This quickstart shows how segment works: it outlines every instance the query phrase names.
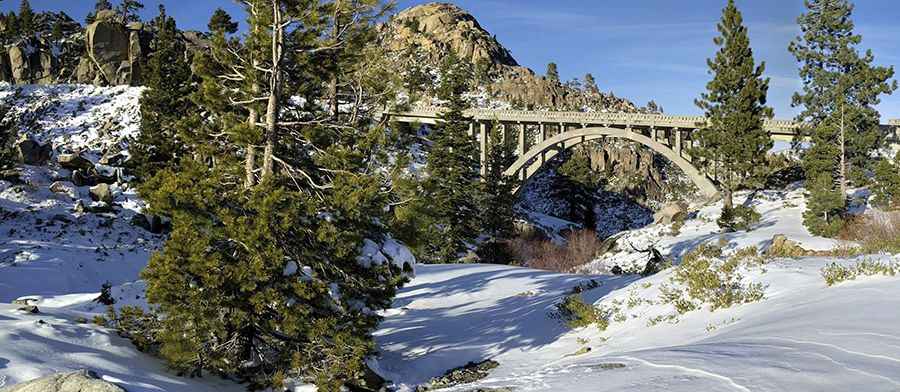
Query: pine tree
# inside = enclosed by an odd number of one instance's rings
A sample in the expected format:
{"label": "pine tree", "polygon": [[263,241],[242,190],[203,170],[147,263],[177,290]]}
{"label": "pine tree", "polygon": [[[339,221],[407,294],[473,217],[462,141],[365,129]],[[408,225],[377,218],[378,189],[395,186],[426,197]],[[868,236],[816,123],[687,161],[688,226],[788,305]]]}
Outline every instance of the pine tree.
{"label": "pine tree", "polygon": [[118,8],[118,11],[122,17],[125,22],[136,22],[140,21],[140,17],[138,14],[139,10],[144,8],[144,5],[140,1],[136,0],[122,0]]}
{"label": "pine tree", "polygon": [[483,235],[487,235],[491,241],[496,241],[510,238],[514,230],[514,221],[515,217],[514,206],[516,202],[514,191],[518,183],[516,179],[505,175],[504,172],[515,162],[516,158],[511,145],[503,141],[498,131],[491,134],[490,150],[487,157],[486,167],[486,174],[481,184],[481,231]]}
{"label": "pine tree", "polygon": [[595,80],[593,75],[591,73],[587,73],[584,78],[584,86],[587,92],[593,94],[599,94],[600,91]]}
{"label": "pine tree", "polygon": [[0,105],[0,170],[11,168],[16,160],[16,155],[14,151],[13,145],[17,135],[17,128],[11,118],[6,117],[10,108],[4,105]]}
{"label": "pine tree", "polygon": [[552,62],[547,65],[547,69],[545,75],[546,75],[546,79],[554,83],[559,83],[560,77],[558,70],[557,64],[554,62]]}
{"label": "pine tree", "polygon": [[88,13],[85,20],[86,24],[90,24],[95,21],[96,15],[99,11],[106,10],[112,10],[113,6],[109,0],[97,0],[94,7],[94,10]]}
{"label": "pine tree", "polygon": [[191,93],[195,87],[190,66],[185,57],[186,49],[178,37],[179,33],[174,19],[166,15],[164,7],[160,5],[160,13],[153,22],[157,32],[151,44],[154,49],[150,56],[144,75],[145,89],[141,97],[141,131],[137,139],[130,149],[132,156],[128,163],[138,178],[146,180],[162,169],[176,167],[180,158],[187,152],[185,140],[178,130],[184,128],[185,122],[190,120],[198,112],[191,100]]}
{"label": "pine tree", "polygon": [[440,117],[440,123],[434,131],[433,144],[428,159],[427,171],[428,177],[423,185],[425,194],[423,198],[428,205],[428,214],[432,221],[430,240],[426,256],[433,262],[455,262],[477,237],[479,229],[479,211],[477,203],[479,194],[480,164],[476,149],[476,144],[468,135],[470,121],[463,113],[470,106],[463,95],[468,91],[471,75],[470,70],[451,53],[445,59],[441,68],[441,78],[438,92],[441,99],[447,101],[446,110]]}
{"label": "pine tree", "polygon": [[[379,319],[375,311],[389,307],[397,288],[406,278],[394,265],[364,265],[357,260],[364,239],[380,240],[384,233],[386,180],[375,167],[385,136],[383,127],[375,126],[368,110],[385,104],[372,98],[390,96],[382,89],[388,67],[379,65],[382,58],[367,51],[350,61],[341,53],[341,75],[360,88],[344,98],[352,105],[336,119],[322,103],[328,102],[330,76],[321,65],[336,45],[365,46],[345,39],[371,39],[382,5],[374,0],[347,17],[355,23],[345,27],[360,32],[329,40],[324,33],[332,22],[329,3],[280,0],[247,0],[248,34],[240,39],[227,39],[223,28],[214,33],[211,51],[198,56],[196,69],[202,82],[192,98],[200,107],[203,119],[182,132],[204,142],[191,154],[183,156],[178,167],[161,170],[140,188],[155,213],[172,217],[173,230],[163,249],[152,257],[144,276],[148,282],[147,299],[158,306],[160,353],[173,368],[185,374],[198,374],[205,369],[240,379],[251,389],[279,388],[286,377],[315,383],[321,391],[337,391],[363,374],[364,358],[374,350],[371,334]],[[248,147],[261,142],[265,146],[262,163],[250,166],[255,181],[245,184]]]}
{"label": "pine tree", "polygon": [[[749,185],[762,174],[761,169],[765,167],[766,156],[773,144],[768,134],[763,128],[763,121],[773,115],[772,108],[765,106],[769,80],[763,77],[765,70],[765,62],[756,67],[747,29],[743,24],[743,19],[733,0],[729,0],[723,11],[721,22],[717,26],[720,36],[714,39],[714,44],[720,48],[715,58],[707,61],[713,78],[707,85],[707,90],[696,103],[705,113],[709,121],[708,126],[698,131],[695,136],[697,146],[691,149],[692,156],[704,160],[704,165],[708,171],[714,173],[723,194],[724,203],[723,216],[729,216],[734,208],[733,193],[741,187]],[[723,219],[720,224],[732,228],[734,223],[729,219]]]}
{"label": "pine tree", "polygon": [[238,30],[238,23],[233,21],[231,15],[221,8],[217,8],[214,12],[208,24],[209,32],[220,32],[228,34],[235,34]]}
{"label": "pine tree", "polygon": [[895,156],[892,161],[887,159],[881,159],[874,169],[875,179],[872,190],[875,204],[879,207],[891,210],[900,210],[900,151]]}
{"label": "pine tree", "polygon": [[30,35],[35,33],[35,15],[28,0],[21,0],[18,17],[18,29],[20,34],[25,35]]}
{"label": "pine tree", "polygon": [[798,18],[802,34],[792,42],[789,49],[801,64],[800,75],[804,88],[793,96],[793,106],[804,108],[797,120],[808,125],[803,135],[810,138],[811,146],[803,155],[803,164],[811,200],[804,215],[804,223],[813,234],[832,236],[842,227],[846,208],[846,192],[851,180],[864,178],[863,172],[871,169],[875,161],[872,156],[883,137],[879,125],[880,117],[875,107],[880,101],[879,95],[892,93],[898,85],[890,81],[894,73],[893,68],[873,65],[874,57],[870,50],[861,55],[857,47],[863,38],[853,32],[852,5],[846,0],[805,0],[807,12]]}

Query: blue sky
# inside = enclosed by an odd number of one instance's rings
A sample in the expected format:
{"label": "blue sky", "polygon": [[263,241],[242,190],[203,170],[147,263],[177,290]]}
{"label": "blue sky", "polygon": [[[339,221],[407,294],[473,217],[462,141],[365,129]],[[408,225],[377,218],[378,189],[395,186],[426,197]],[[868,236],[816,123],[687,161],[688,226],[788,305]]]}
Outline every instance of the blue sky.
{"label": "blue sky", "polygon": [[[708,78],[705,61],[715,53],[712,39],[725,0],[614,0],[456,0],[455,3],[468,10],[509,49],[520,63],[542,73],[550,60],[558,63],[561,76],[567,80],[591,72],[602,89],[630,99],[641,105],[652,99],[661,104],[669,114],[699,114],[692,101],[703,91]],[[767,75],[772,79],[769,100],[779,118],[792,117],[797,111],[790,106],[791,95],[799,88],[795,61],[787,49],[788,42],[799,32],[794,21],[803,10],[803,0],[737,0],[748,24],[757,61],[764,60],[767,64]],[[864,36],[862,47],[872,49],[879,64],[900,66],[900,26],[895,22],[900,6],[895,0],[857,0],[855,15],[857,31]],[[165,4],[170,14],[175,16],[182,28],[204,29],[213,8],[221,6],[237,14],[239,8],[230,0],[146,0],[144,18],[153,17],[159,3]],[[80,21],[94,4],[94,0],[30,0],[34,9],[63,10]],[[883,99],[880,109],[884,118],[900,118],[900,92]],[[398,9],[428,2],[419,0],[398,0]],[[4,11],[17,7],[18,0],[3,0],[0,7]]]}

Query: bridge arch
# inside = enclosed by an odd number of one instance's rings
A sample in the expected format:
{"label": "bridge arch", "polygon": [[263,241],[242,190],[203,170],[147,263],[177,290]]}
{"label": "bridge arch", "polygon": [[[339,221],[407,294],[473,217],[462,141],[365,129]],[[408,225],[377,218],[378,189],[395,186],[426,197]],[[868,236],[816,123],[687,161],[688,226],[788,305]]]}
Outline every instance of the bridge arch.
{"label": "bridge arch", "polygon": [[719,196],[718,190],[711,180],[679,153],[668,146],[640,133],[631,130],[606,127],[588,127],[578,129],[568,130],[531,147],[528,151],[523,154],[506,170],[505,174],[527,180],[539,171],[547,161],[558,153],[586,142],[606,138],[618,138],[633,141],[649,148],[663,156],[682,170],[698,188],[704,196],[712,200]]}

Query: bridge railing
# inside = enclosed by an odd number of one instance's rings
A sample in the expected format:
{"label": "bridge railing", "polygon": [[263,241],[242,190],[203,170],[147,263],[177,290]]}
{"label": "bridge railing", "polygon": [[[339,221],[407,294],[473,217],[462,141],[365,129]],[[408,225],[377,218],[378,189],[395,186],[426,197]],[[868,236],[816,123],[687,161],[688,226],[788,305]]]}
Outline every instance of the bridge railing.
{"label": "bridge railing", "polygon": [[[506,122],[556,124],[612,125],[621,126],[676,128],[701,128],[707,124],[707,119],[702,116],[689,116],[658,114],[611,112],[542,111],[532,110],[510,110],[472,109],[465,112],[467,116],[479,121],[495,121]],[[796,135],[801,126],[793,120],[777,119],[764,120],[764,129],[774,134],[786,136]],[[414,107],[406,111],[388,112],[383,114],[408,118],[437,119],[445,109],[438,107],[428,106],[426,107]],[[883,127],[894,130],[895,138],[900,139],[900,119],[889,120]]]}

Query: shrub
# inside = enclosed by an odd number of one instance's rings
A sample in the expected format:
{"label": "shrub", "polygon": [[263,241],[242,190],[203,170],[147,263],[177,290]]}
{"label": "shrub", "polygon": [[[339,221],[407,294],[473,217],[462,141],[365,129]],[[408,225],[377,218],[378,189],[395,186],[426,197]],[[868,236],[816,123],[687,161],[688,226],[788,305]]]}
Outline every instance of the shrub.
{"label": "shrub", "polygon": [[141,308],[133,306],[123,306],[117,313],[112,306],[109,306],[103,325],[107,327],[115,329],[119,336],[129,339],[139,351],[153,353],[157,353],[160,343],[158,335],[160,330],[160,321],[152,314],[144,312]]}
{"label": "shrub", "polygon": [[589,326],[595,324],[602,331],[606,330],[609,324],[609,316],[600,309],[590,304],[585,303],[579,294],[571,294],[565,297],[563,301],[556,305],[556,310],[550,316],[562,321],[570,328],[575,329]]}
{"label": "shrub", "polygon": [[484,243],[483,243],[477,248],[476,253],[481,263],[509,265],[515,260],[515,255],[513,252],[509,242],[505,241],[489,241]]}
{"label": "shrub", "polygon": [[859,247],[849,249],[851,254],[871,254],[884,252],[891,253],[900,253],[900,212],[875,212],[848,220],[844,226],[839,237],[846,240],[856,241],[860,243]]}
{"label": "shrub", "polygon": [[826,283],[829,287],[842,282],[856,279],[861,276],[872,276],[876,275],[891,276],[895,276],[900,270],[900,266],[893,263],[886,263],[869,260],[865,260],[850,266],[843,266],[836,263],[831,263],[822,269],[821,273]]}
{"label": "shrub", "polygon": [[759,223],[761,217],[760,214],[751,207],[740,205],[733,208],[724,208],[720,217],[717,222],[720,228],[730,231],[749,231],[752,225]]}
{"label": "shrub", "polygon": [[521,264],[533,268],[558,272],[571,272],[577,268],[592,261],[603,250],[603,243],[597,236],[595,232],[589,230],[573,231],[567,235],[565,245],[558,245],[549,240],[536,237],[520,237],[509,242],[510,251]]}
{"label": "shrub", "polygon": [[762,261],[755,250],[741,250],[723,261],[721,248],[704,244],[684,256],[682,263],[676,270],[671,280],[678,286],[668,286],[661,288],[661,296],[663,301],[674,305],[679,314],[698,309],[704,304],[709,304],[711,311],[732,306],[738,304],[759,301],[764,296],[764,287],[758,283],[743,283],[743,277],[738,271],[741,266]]}

